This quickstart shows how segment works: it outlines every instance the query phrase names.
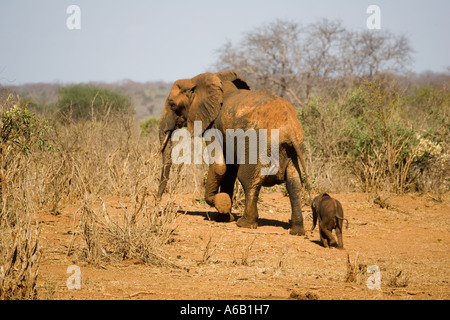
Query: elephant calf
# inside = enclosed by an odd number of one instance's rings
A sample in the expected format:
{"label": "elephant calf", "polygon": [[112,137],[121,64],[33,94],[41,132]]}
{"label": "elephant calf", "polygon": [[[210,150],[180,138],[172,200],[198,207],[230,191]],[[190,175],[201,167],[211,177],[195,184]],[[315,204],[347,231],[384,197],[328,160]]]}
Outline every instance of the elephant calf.
{"label": "elephant calf", "polygon": [[325,193],[323,193],[314,198],[311,205],[313,216],[313,225],[310,232],[312,233],[316,225],[318,218],[319,222],[320,239],[324,247],[336,246],[336,241],[331,231],[335,229],[337,240],[337,245],[339,249],[343,249],[342,231],[343,227],[344,214],[342,206],[340,202],[329,195]]}

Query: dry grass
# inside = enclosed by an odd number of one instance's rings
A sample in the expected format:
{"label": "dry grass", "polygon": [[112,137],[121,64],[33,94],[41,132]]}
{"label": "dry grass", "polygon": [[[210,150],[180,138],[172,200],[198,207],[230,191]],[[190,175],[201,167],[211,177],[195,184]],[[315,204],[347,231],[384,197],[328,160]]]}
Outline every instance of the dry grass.
{"label": "dry grass", "polygon": [[[395,288],[400,288],[407,287],[409,283],[412,274],[411,269],[407,270],[403,268],[399,268],[398,266],[389,265],[387,266],[382,266],[380,267],[382,275],[381,284],[388,287]],[[370,275],[368,272],[368,265],[362,262],[358,262],[358,254],[357,252],[353,263],[350,258],[349,254],[347,254],[347,271],[345,277],[345,282],[353,282],[359,284],[366,283]]]}
{"label": "dry grass", "polygon": [[200,263],[198,264],[206,264],[210,262],[217,249],[218,249],[221,244],[223,236],[223,235],[216,241],[218,242],[213,243],[213,240],[212,233],[210,233],[204,249],[203,250],[202,260],[198,262]]}
{"label": "dry grass", "polygon": [[[125,116],[119,115],[108,123],[88,123],[76,124],[73,131],[66,132],[63,140],[60,157],[68,160],[68,168],[62,171],[67,174],[60,180],[70,189],[67,193],[68,197],[64,201],[81,201],[81,205],[74,215],[74,220],[79,222],[74,226],[72,242],[68,253],[73,254],[72,250],[77,251],[78,258],[98,266],[103,261],[137,259],[147,264],[175,266],[164,257],[163,246],[169,242],[172,234],[176,228],[177,207],[175,194],[180,193],[180,187],[187,191],[192,191],[195,187],[184,168],[180,166],[173,169],[181,180],[171,180],[167,189],[168,196],[165,201],[158,203],[155,196],[160,172],[160,161],[154,157],[158,143],[155,136],[142,137],[134,124],[134,120]],[[107,196],[120,199],[114,203],[109,203],[103,199]],[[80,234],[81,244],[74,245]],[[85,135],[82,143],[79,139],[79,134]],[[111,210],[116,211],[112,215]]]}
{"label": "dry grass", "polygon": [[2,103],[12,108],[8,114],[2,110],[0,150],[0,167],[1,171],[0,182],[0,299],[33,299],[37,298],[36,284],[39,271],[39,264],[42,252],[39,240],[40,229],[36,217],[39,202],[36,190],[37,185],[33,178],[34,162],[32,155],[33,146],[36,141],[17,118],[23,116],[29,126],[34,125],[37,133],[40,129],[36,128],[39,124],[35,122],[18,108],[14,107],[14,101],[9,98]]}
{"label": "dry grass", "polygon": [[177,267],[174,263],[166,258],[163,250],[164,246],[170,243],[173,234],[177,226],[178,206],[175,205],[174,199],[169,199],[161,204],[151,204],[148,197],[144,195],[137,203],[129,205],[122,204],[120,209],[123,213],[112,216],[108,211],[107,205],[101,197],[96,203],[84,202],[74,214],[74,221],[78,219],[78,223],[74,228],[68,252],[69,255],[76,254],[77,258],[100,267],[102,262],[119,261],[130,259],[134,259],[149,265]]}
{"label": "dry grass", "polygon": [[[190,170],[184,166],[174,166],[172,174],[179,178],[170,180],[167,189],[168,196],[164,202],[156,203],[155,198],[160,172],[160,159],[155,157],[159,142],[156,135],[141,135],[138,125],[129,114],[111,113],[101,121],[93,121],[61,123],[42,120],[28,111],[25,104],[12,95],[1,98],[0,189],[0,299],[32,299],[37,297],[36,284],[42,250],[39,245],[39,215],[45,213],[60,214],[61,209],[68,205],[79,204],[79,208],[74,214],[73,236],[68,253],[97,267],[104,261],[131,259],[138,259],[146,264],[176,266],[164,256],[164,245],[168,244],[177,225],[178,208],[175,194],[195,191],[202,192],[198,176],[203,172]],[[109,210],[116,210],[117,205],[107,204],[106,197],[117,197],[121,213],[110,214]]]}
{"label": "dry grass", "polygon": [[241,256],[239,262],[240,265],[249,266],[251,261],[249,259],[250,252],[257,237],[256,234],[251,241],[248,241],[248,239],[245,239],[243,243],[241,254]]}
{"label": "dry grass", "polygon": [[41,249],[39,245],[39,228],[33,223],[31,219],[22,219],[22,217],[16,221],[15,226],[2,226],[0,232],[0,300],[11,299],[35,299],[37,296],[36,286],[41,255]]}
{"label": "dry grass", "polygon": [[385,282],[387,286],[395,288],[406,287],[408,286],[411,276],[411,268],[408,270],[403,270],[395,267],[391,267],[386,274],[385,278]]}
{"label": "dry grass", "polygon": [[354,262],[351,261],[350,256],[347,252],[347,271],[345,277],[345,282],[355,282],[359,284],[361,284],[366,275],[367,265],[363,263],[358,263],[358,253],[356,254]]}

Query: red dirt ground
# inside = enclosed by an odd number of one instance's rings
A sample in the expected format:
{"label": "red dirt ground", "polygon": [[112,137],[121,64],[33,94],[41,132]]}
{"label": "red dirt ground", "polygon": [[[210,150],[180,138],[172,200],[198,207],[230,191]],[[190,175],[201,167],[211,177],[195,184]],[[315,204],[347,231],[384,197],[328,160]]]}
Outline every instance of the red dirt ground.
{"label": "red dirt ground", "polygon": [[[206,205],[196,202],[193,195],[183,195],[181,205],[188,213],[180,215],[173,242],[164,249],[171,261],[182,268],[159,267],[149,266],[130,259],[120,263],[103,263],[99,268],[75,260],[66,254],[71,238],[70,232],[73,228],[73,208],[64,209],[59,216],[41,214],[41,242],[43,250],[38,282],[38,290],[40,299],[295,299],[450,299],[450,237],[450,203],[448,195],[440,202],[427,195],[390,195],[388,210],[369,203],[366,193],[333,194],[343,205],[345,217],[349,220],[349,228],[344,230],[344,250],[324,248],[319,242],[318,227],[311,236],[292,236],[288,234],[290,211],[289,199],[278,193],[263,193],[259,204],[260,226],[254,230],[238,228],[235,223],[220,223],[208,220],[206,213],[215,211]],[[75,263],[81,268],[82,282],[80,290],[69,290],[66,285],[68,266]],[[368,265],[378,265],[381,271],[381,288],[372,290],[366,284],[370,275],[365,272]],[[346,282],[348,256],[352,266],[356,266],[358,271],[354,282]],[[311,228],[310,208],[304,207],[303,211],[306,231]],[[209,242],[210,258],[205,263],[203,256]]]}

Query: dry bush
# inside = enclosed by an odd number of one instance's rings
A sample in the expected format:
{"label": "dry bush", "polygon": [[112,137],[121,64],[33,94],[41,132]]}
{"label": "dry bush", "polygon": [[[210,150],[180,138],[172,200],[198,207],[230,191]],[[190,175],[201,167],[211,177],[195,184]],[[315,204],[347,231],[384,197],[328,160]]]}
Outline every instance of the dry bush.
{"label": "dry bush", "polygon": [[289,299],[298,300],[319,300],[319,295],[316,293],[309,291],[303,292],[299,290],[292,290],[289,296]]}
{"label": "dry bush", "polygon": [[221,236],[217,242],[213,244],[212,237],[212,233],[210,233],[204,249],[203,250],[202,260],[198,262],[200,263],[198,264],[206,264],[210,262],[210,260],[218,248],[221,243],[223,236],[224,235]]}
{"label": "dry bush", "polygon": [[238,180],[236,180],[235,185],[235,187],[232,201],[233,205],[233,209],[242,211],[244,210],[245,200],[245,194],[244,190],[242,186]]}
{"label": "dry bush", "polygon": [[349,255],[347,252],[347,271],[345,277],[345,282],[355,282],[359,284],[361,284],[364,280],[365,275],[366,277],[367,265],[363,263],[358,263],[358,253],[356,254],[354,262],[351,262],[351,260]]}
{"label": "dry bush", "polygon": [[[48,160],[49,164],[53,169],[50,174],[52,183],[48,184],[49,191],[58,192],[53,198],[64,204],[82,201],[91,195],[127,197],[133,197],[138,191],[139,186],[145,183],[149,192],[154,192],[157,188],[160,174],[161,162],[160,158],[155,158],[159,145],[159,141],[156,135],[141,135],[138,125],[130,115],[117,113],[100,122],[81,122],[65,125],[55,124],[52,140],[57,150]],[[197,177],[203,172],[196,167],[179,165],[181,166],[173,166],[167,192],[192,192],[201,188]]]}
{"label": "dry bush", "polygon": [[171,243],[174,233],[178,224],[179,206],[176,204],[175,195],[171,194],[166,201],[159,203],[151,203],[150,198],[144,192],[141,199],[131,204],[130,213],[127,207],[123,207],[122,223],[113,221],[109,216],[104,203],[102,205],[102,209],[106,224],[103,229],[106,242],[106,252],[120,259],[138,259],[147,264],[162,266],[176,267],[178,266],[166,258],[163,249],[165,245]]}
{"label": "dry bush", "polygon": [[387,279],[386,281],[386,285],[390,287],[396,287],[394,288],[403,287],[407,287],[411,276],[411,272],[407,270],[400,270],[396,268],[392,269],[389,269],[385,278]]}
{"label": "dry bush", "polygon": [[[249,259],[250,252],[257,237],[258,236],[254,236],[252,240],[250,241],[247,237],[243,239],[243,240],[240,246],[240,254],[239,258],[234,258],[233,260],[233,264],[245,266],[249,266],[251,265],[251,261]],[[236,245],[233,249],[233,256],[235,255]]]}
{"label": "dry bush", "polygon": [[30,218],[29,220],[21,216],[14,226],[6,226],[2,225],[0,228],[0,300],[11,299],[37,299],[37,291],[36,286],[38,275],[41,252],[39,244],[39,229]]}
{"label": "dry bush", "polygon": [[[172,178],[167,188],[169,196],[164,202],[156,203],[155,198],[161,166],[160,159],[154,158],[160,142],[155,135],[141,136],[138,125],[129,114],[112,111],[100,120],[63,123],[43,120],[28,110],[18,97],[9,94],[0,98],[0,299],[32,299],[37,297],[36,284],[41,253],[39,242],[39,214],[46,212],[57,214],[66,204],[83,203],[75,214],[76,221],[70,253],[76,252],[78,257],[95,265],[105,261],[137,258],[145,263],[157,265],[174,265],[164,255],[164,245],[169,242],[176,227],[178,206],[175,194],[192,191],[196,187],[191,177],[195,176],[191,167],[175,166]],[[117,197],[121,204],[121,214],[115,219],[107,213],[110,209],[102,199],[107,197]]]}
{"label": "dry bush", "polygon": [[[195,187],[192,177],[195,173],[186,166],[174,166],[171,179],[167,186],[167,199],[157,203],[155,195],[157,191],[161,167],[160,158],[154,158],[160,143],[155,135],[141,135],[137,123],[127,114],[111,113],[109,118],[104,119],[100,122],[94,121],[71,123],[65,126],[56,124],[52,139],[57,147],[57,151],[50,160],[57,169],[53,171],[52,182],[58,186],[48,185],[49,189],[59,193],[52,199],[58,199],[58,206],[69,203],[82,203],[74,215],[75,224],[68,254],[75,254],[78,258],[96,266],[107,261],[121,261],[125,259],[137,259],[147,264],[175,266],[164,255],[163,246],[169,242],[176,227],[176,220],[178,208],[176,194],[193,191]],[[116,204],[105,202],[106,197],[115,197],[119,199]],[[120,210],[120,214],[110,214],[111,207]]]}
{"label": "dry bush", "polygon": [[53,190],[59,190],[58,199],[63,202],[70,203],[86,198],[86,195],[106,195],[129,196],[133,193],[135,182],[145,178],[146,172],[145,162],[152,157],[152,152],[156,153],[156,138],[152,142],[140,140],[138,127],[128,115],[117,114],[112,119],[102,122],[81,122],[63,126],[55,124],[54,136],[52,138],[58,150],[51,159],[55,167],[53,174],[53,182],[58,185]]}
{"label": "dry bush", "polygon": [[82,206],[74,213],[74,220],[78,214],[79,216],[79,222],[76,228],[72,232],[72,237],[70,245],[69,244],[68,254],[70,254],[74,245],[76,235],[80,234],[82,238],[83,242],[83,246],[79,251],[80,258],[93,264],[96,265],[100,262],[102,254],[102,248],[100,242],[100,234],[98,224],[99,220],[95,212],[87,202],[84,202]]}
{"label": "dry bush", "polygon": [[[101,262],[118,261],[129,259],[136,259],[148,265],[178,267],[166,257],[163,248],[170,243],[178,223],[179,207],[176,203],[176,197],[174,193],[169,194],[166,200],[156,203],[154,194],[148,194],[146,186],[141,186],[136,194],[127,202],[108,203],[100,197],[96,200],[85,200],[81,206],[74,214],[74,220],[79,222],[74,228],[68,254],[76,253],[77,258],[98,266]],[[111,206],[122,212],[114,215],[110,213]],[[76,243],[77,235],[82,239]]]}
{"label": "dry bush", "polygon": [[415,168],[416,174],[421,176],[420,180],[417,183],[417,189],[434,194],[434,198],[443,201],[444,196],[447,191],[450,190],[450,176],[444,173],[450,172],[450,157],[449,146],[445,141],[438,143],[434,141],[429,137],[418,135],[417,138],[420,141],[414,150],[414,159],[416,166]]}
{"label": "dry bush", "polygon": [[36,285],[37,281],[41,251],[39,243],[39,226],[35,219],[39,202],[36,184],[33,178],[33,170],[36,163],[35,156],[44,145],[42,135],[45,131],[45,124],[35,117],[18,98],[12,95],[0,98],[0,208],[0,299],[35,299],[37,295]]}
{"label": "dry bush", "polygon": [[[450,165],[448,149],[448,139],[444,133],[448,132],[448,102],[450,98],[448,89],[423,90],[411,93],[394,78],[381,74],[368,79],[364,79],[350,88],[341,90],[332,90],[319,96],[312,96],[298,112],[299,119],[305,132],[305,143],[308,172],[313,189],[317,191],[339,192],[346,191],[361,191],[371,193],[387,192],[402,193],[412,191],[425,191],[438,190],[438,195],[448,191],[449,183],[448,175],[442,175]],[[428,110],[430,116],[416,117],[415,112],[407,112],[408,109],[424,109]]]}

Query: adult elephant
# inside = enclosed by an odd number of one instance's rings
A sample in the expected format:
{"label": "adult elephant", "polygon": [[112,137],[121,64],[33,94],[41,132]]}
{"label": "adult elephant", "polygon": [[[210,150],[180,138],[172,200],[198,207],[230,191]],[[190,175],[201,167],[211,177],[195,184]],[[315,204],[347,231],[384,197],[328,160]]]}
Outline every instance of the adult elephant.
{"label": "adult elephant", "polygon": [[[290,234],[303,235],[304,231],[301,207],[301,178],[300,163],[306,174],[303,158],[300,147],[303,142],[304,134],[292,105],[269,91],[251,91],[245,80],[234,70],[216,73],[203,73],[191,79],[176,80],[167,99],[159,124],[159,135],[163,157],[163,165],[158,194],[161,198],[168,181],[172,159],[173,142],[169,138],[175,129],[185,127],[193,135],[195,121],[201,121],[201,132],[205,133],[206,129],[215,129],[223,134],[223,144],[220,150],[223,161],[210,164],[206,184],[205,199],[208,204],[215,207],[220,212],[219,217],[232,220],[231,203],[236,178],[239,179],[245,193],[245,207],[243,216],[236,221],[239,227],[256,228],[258,219],[257,202],[261,186],[271,186],[285,182],[289,194],[292,212]],[[250,138],[242,140],[236,144],[236,137],[227,134],[242,129],[241,133],[256,132],[256,143],[260,149],[269,150],[272,155],[278,151],[278,157],[274,163],[268,163],[259,157],[251,162],[251,152],[255,152]],[[265,139],[259,133],[263,129],[270,134],[270,138]],[[238,159],[238,153],[244,149],[246,157]],[[276,133],[278,133],[278,144],[274,146],[273,141],[276,141]]]}

